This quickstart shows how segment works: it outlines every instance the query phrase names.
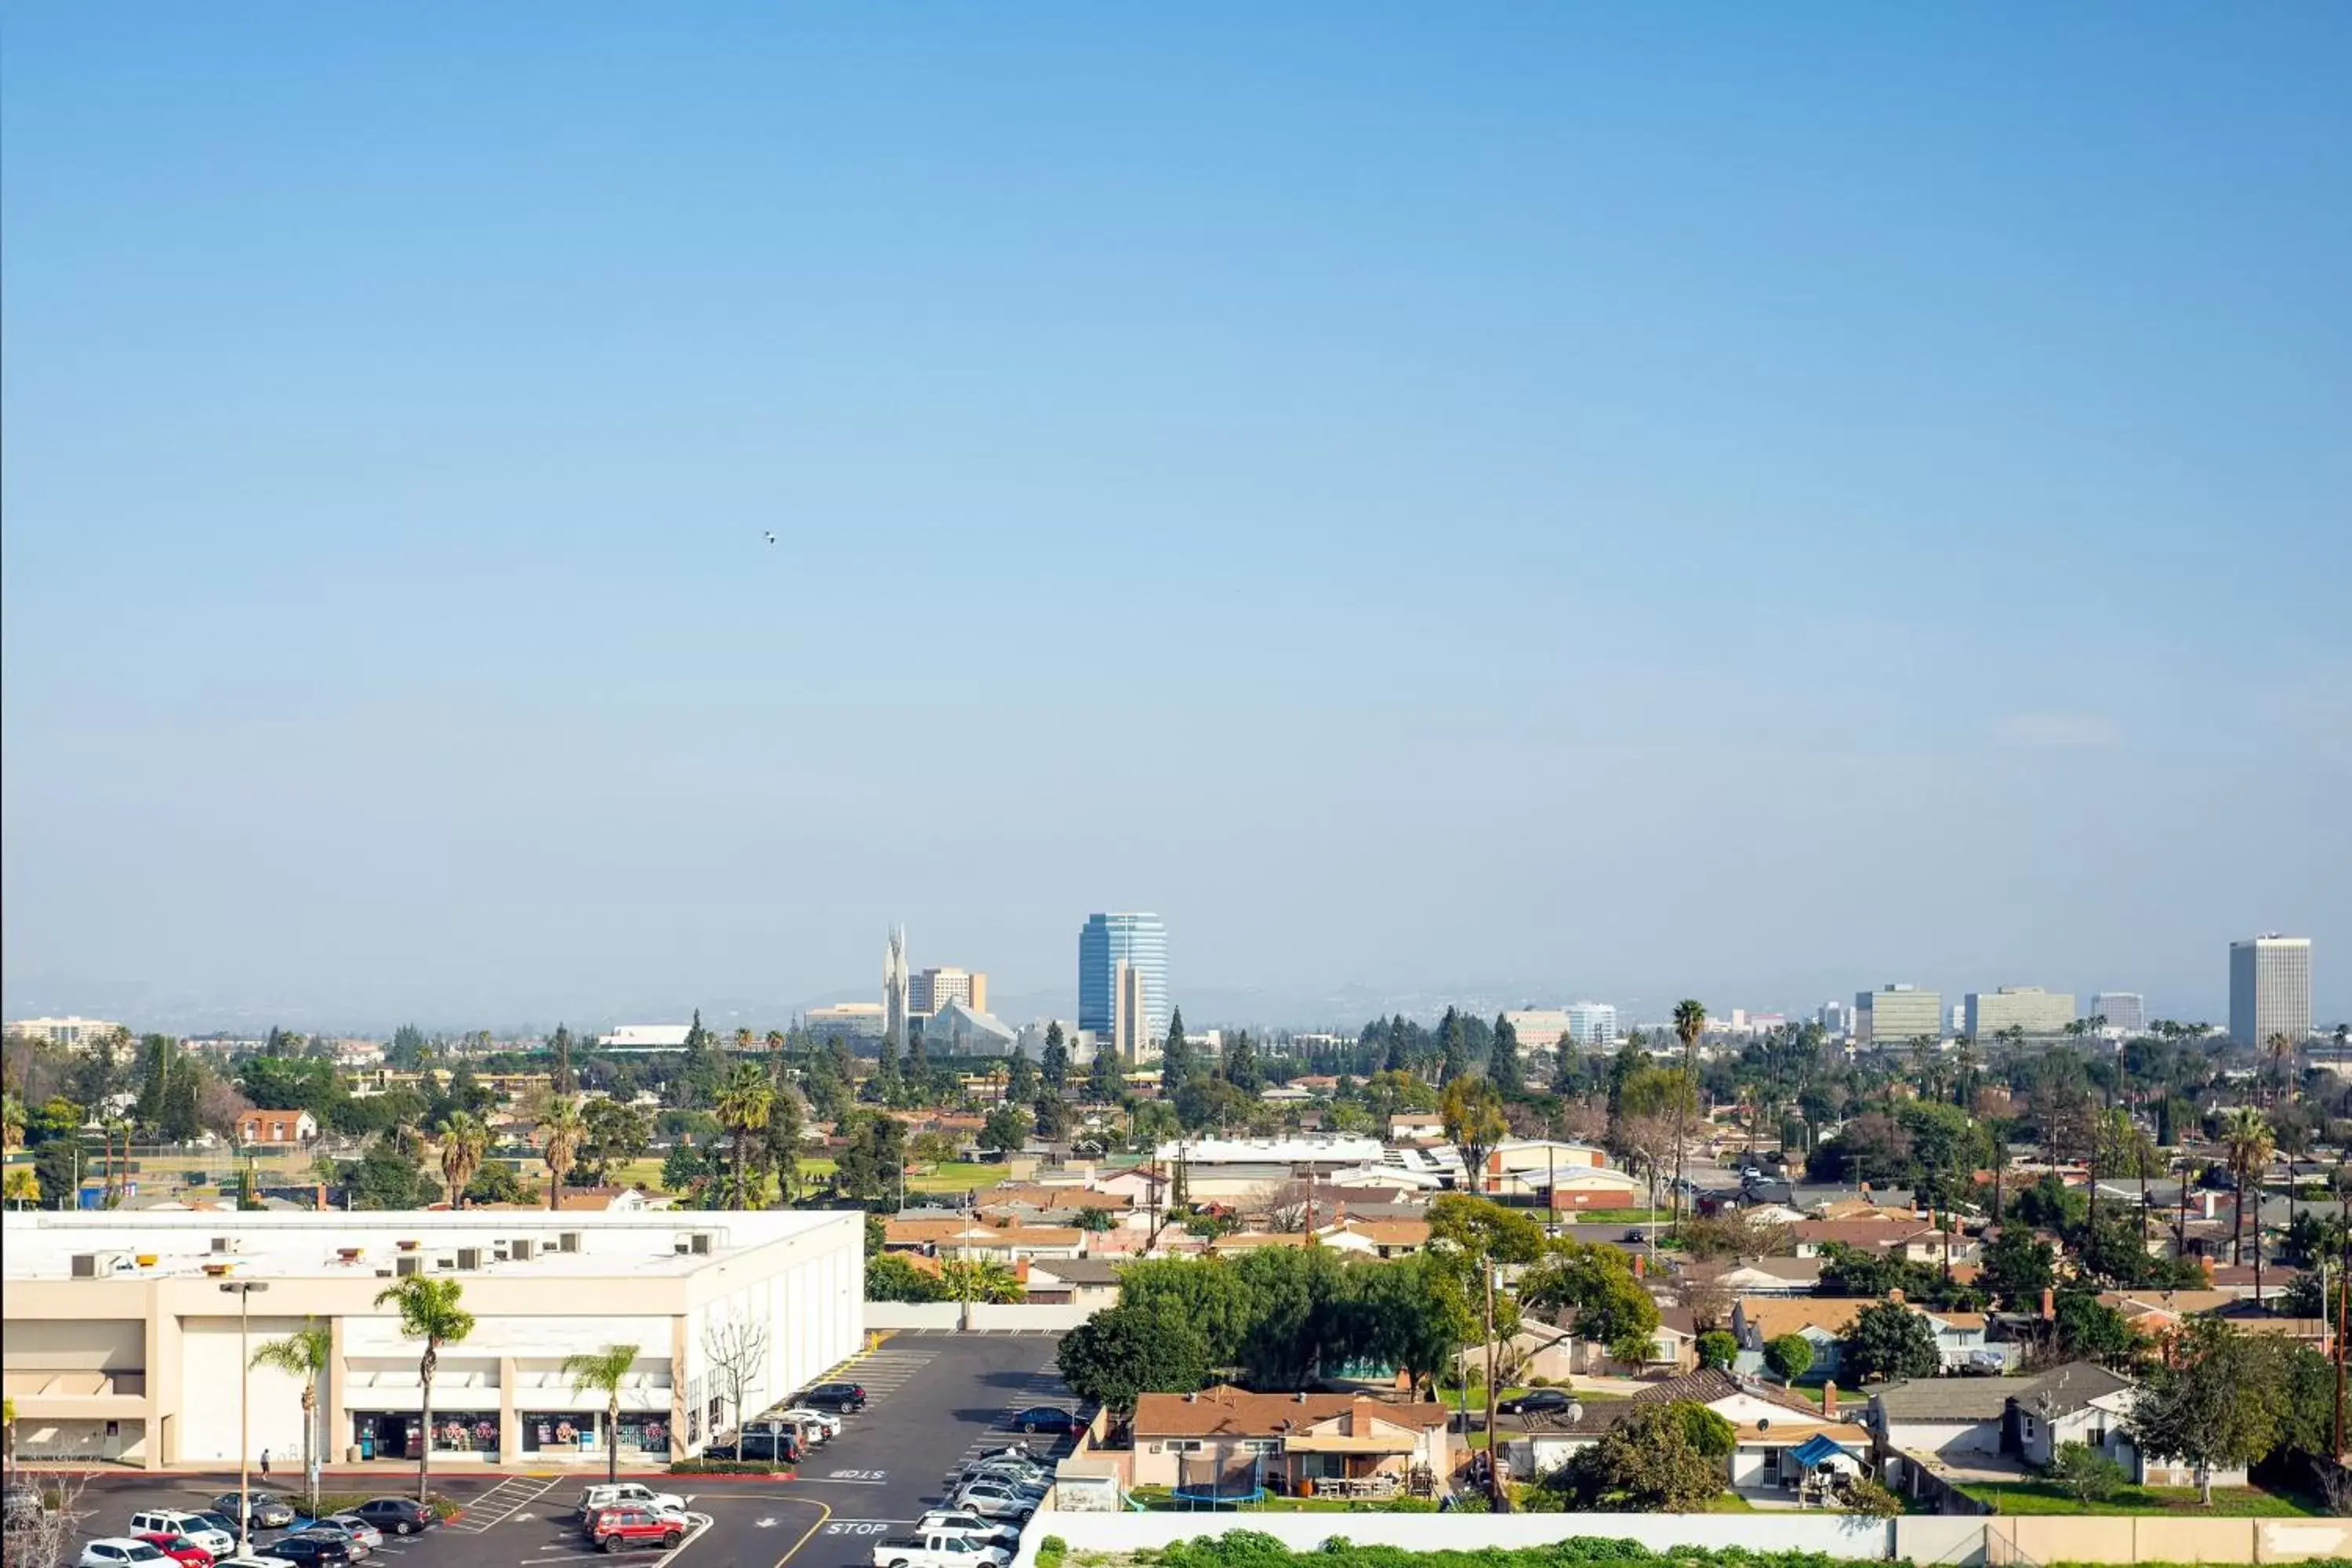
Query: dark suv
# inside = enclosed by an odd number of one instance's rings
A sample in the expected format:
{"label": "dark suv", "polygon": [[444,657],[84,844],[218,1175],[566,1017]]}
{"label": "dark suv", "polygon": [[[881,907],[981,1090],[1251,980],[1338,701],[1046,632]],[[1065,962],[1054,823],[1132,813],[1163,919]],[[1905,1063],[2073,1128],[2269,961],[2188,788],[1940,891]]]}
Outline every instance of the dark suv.
{"label": "dark suv", "polygon": [[300,1533],[282,1538],[267,1548],[267,1555],[293,1563],[299,1568],[340,1568],[355,1561],[349,1540],[333,1535]]}
{"label": "dark suv", "polygon": [[432,1528],[439,1521],[432,1510],[414,1499],[398,1497],[386,1497],[372,1500],[346,1511],[388,1535],[410,1535]]}
{"label": "dark suv", "polygon": [[721,1440],[715,1440],[705,1447],[703,1458],[730,1461],[798,1464],[803,1455],[797,1437],[788,1431],[782,1432],[767,1427],[754,1427]]}
{"label": "dark suv", "polygon": [[867,1403],[866,1392],[861,1385],[851,1382],[829,1382],[815,1385],[799,1395],[796,1403],[817,1407],[836,1409],[845,1413],[854,1413],[864,1410]]}

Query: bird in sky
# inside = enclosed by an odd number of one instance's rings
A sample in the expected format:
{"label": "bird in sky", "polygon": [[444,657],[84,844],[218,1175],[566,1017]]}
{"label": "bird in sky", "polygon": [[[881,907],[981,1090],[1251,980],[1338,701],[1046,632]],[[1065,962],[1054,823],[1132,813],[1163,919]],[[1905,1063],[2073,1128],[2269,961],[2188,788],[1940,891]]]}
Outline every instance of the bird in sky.
{"label": "bird in sky", "polygon": [[772,547],[777,542],[776,535],[772,531],[764,531],[765,542]]}

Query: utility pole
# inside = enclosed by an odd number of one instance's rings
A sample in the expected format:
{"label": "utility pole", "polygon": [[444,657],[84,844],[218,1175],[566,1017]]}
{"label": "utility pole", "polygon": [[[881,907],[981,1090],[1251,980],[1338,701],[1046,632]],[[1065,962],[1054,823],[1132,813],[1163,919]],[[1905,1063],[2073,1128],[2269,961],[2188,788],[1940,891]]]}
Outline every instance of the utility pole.
{"label": "utility pole", "polygon": [[238,1555],[250,1555],[249,1419],[250,1362],[249,1357],[249,1298],[252,1293],[268,1289],[267,1281],[226,1281],[219,1287],[223,1292],[236,1295],[239,1300],[240,1434],[239,1468]]}
{"label": "utility pole", "polygon": [[1495,1266],[1491,1256],[1484,1259],[1485,1331],[1486,1342],[1486,1422],[1488,1486],[1492,1510],[1498,1513],[1509,1511],[1509,1500],[1502,1477],[1496,1425],[1496,1347],[1495,1342]]}

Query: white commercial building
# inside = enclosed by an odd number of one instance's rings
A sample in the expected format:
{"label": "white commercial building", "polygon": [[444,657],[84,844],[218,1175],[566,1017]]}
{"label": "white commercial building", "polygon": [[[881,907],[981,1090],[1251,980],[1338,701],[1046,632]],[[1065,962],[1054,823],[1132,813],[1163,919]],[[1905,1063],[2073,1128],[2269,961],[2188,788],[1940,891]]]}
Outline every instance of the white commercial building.
{"label": "white commercial building", "polygon": [[2273,1037],[2283,1035],[2299,1049],[2312,1030],[2312,946],[2310,939],[2269,933],[2230,944],[2230,1036],[2241,1045],[2264,1047]]}
{"label": "white commercial building", "polygon": [[1522,1052],[1537,1052],[1553,1049],[1570,1030],[1570,1016],[1565,1009],[1527,1008],[1505,1011],[1503,1016],[1512,1026]]}
{"label": "white commercial building", "polygon": [[1580,1047],[1606,1047],[1618,1037],[1618,1012],[1613,1005],[1589,1001],[1572,1003],[1566,1010],[1568,1037]]}
{"label": "white commercial building", "polygon": [[674,1025],[624,1025],[597,1038],[597,1046],[608,1049],[625,1051],[657,1051],[684,1050],[692,1030],[689,1024]]}
{"label": "white commercial building", "polygon": [[2051,993],[2039,986],[2002,986],[1993,993],[1968,993],[1964,999],[1963,1035],[1980,1041],[2013,1026],[2031,1037],[2062,1035],[2077,1016],[2075,998],[2072,993]]}
{"label": "white commercial building", "polygon": [[[324,1459],[413,1457],[424,1442],[418,1343],[402,1336],[397,1313],[375,1297],[410,1274],[456,1280],[476,1324],[467,1339],[443,1346],[431,1397],[436,1466],[604,1463],[605,1445],[617,1441],[625,1464],[694,1454],[720,1427],[798,1389],[859,1350],[863,1336],[864,1216],[853,1212],[793,1210],[673,1214],[499,1211],[8,1214],[2,1217],[0,1364],[16,1412],[18,1457],[144,1466],[234,1463],[238,1457],[240,1389],[249,1397],[251,1458],[267,1449],[290,1471],[304,1450],[299,1382],[275,1369],[246,1371],[253,1347],[315,1321],[330,1330],[332,1350],[318,1398]],[[605,1395],[575,1388],[562,1368],[567,1355],[624,1344],[638,1348],[616,1432],[605,1431]]]}
{"label": "white commercial building", "polygon": [[118,1022],[68,1016],[23,1019],[6,1023],[4,1030],[6,1036],[39,1039],[51,1045],[71,1048],[81,1048],[124,1032],[124,1026]]}

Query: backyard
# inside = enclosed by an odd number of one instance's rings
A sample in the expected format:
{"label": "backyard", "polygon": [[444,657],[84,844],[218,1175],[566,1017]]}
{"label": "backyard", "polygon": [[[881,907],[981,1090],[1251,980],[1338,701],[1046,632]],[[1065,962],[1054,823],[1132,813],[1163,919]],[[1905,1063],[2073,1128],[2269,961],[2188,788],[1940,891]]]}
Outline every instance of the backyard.
{"label": "backyard", "polygon": [[2214,1487],[2211,1507],[2201,1505],[2196,1488],[2127,1486],[2098,1503],[2085,1504],[2055,1482],[2022,1479],[2017,1482],[1972,1482],[1962,1488],[1966,1494],[2006,1515],[2179,1515],[2187,1517],[2263,1518],[2326,1515],[2326,1510],[2316,1500],[2253,1487]]}

